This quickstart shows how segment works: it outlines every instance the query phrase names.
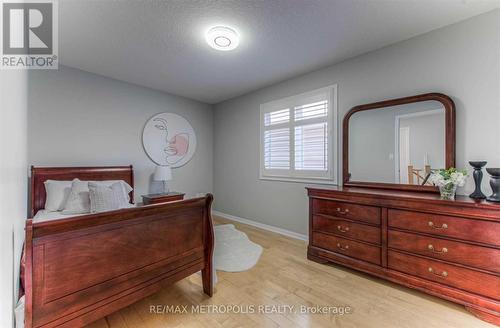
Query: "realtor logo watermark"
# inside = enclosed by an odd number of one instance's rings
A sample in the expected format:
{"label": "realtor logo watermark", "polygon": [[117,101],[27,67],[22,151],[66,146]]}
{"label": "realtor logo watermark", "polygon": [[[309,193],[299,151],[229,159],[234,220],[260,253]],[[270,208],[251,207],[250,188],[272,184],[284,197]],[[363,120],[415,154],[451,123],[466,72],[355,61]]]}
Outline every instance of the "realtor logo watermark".
{"label": "realtor logo watermark", "polygon": [[1,34],[0,32],[1,42],[1,69],[58,69],[58,27],[57,0],[28,0],[24,1],[8,0],[0,0]]}

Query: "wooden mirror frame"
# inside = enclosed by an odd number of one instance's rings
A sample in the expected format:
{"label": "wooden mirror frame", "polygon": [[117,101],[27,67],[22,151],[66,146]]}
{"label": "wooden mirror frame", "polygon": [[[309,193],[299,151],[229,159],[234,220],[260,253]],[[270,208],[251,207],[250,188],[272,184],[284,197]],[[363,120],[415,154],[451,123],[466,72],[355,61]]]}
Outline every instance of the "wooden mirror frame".
{"label": "wooden mirror frame", "polygon": [[412,103],[435,100],[443,104],[445,111],[445,164],[446,168],[455,167],[455,135],[456,131],[455,120],[455,105],[453,101],[449,96],[439,93],[429,93],[419,95],[394,99],[377,102],[353,107],[345,116],[343,120],[343,185],[347,187],[363,187],[383,189],[411,191],[438,192],[438,188],[434,186],[426,186],[405,184],[372,182],[350,181],[349,164],[349,121],[352,115],[358,112]]}

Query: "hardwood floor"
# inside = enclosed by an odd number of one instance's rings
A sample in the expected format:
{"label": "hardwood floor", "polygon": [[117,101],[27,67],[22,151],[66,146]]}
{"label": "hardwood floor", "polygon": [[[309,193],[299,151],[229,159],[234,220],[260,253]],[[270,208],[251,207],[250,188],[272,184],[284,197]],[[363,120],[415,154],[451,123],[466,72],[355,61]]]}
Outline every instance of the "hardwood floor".
{"label": "hardwood floor", "polygon": [[[92,324],[89,328],[176,327],[365,327],[434,327],[438,328],[453,327],[495,327],[476,318],[458,305],[412,290],[340,267],[317,264],[306,259],[306,243],[256,228],[214,217],[216,224],[231,223],[248,235],[250,239],[262,246],[264,250],[259,263],[249,271],[238,273],[219,272],[214,296],[209,298],[202,294],[201,276],[196,274],[177,283],[171,287],[134,304]],[[150,306],[186,305],[189,313],[192,305],[240,305],[241,310],[253,305],[256,312],[259,305],[294,305],[296,310],[300,312],[300,306],[349,306],[352,310],[351,314],[338,315],[330,314],[272,313],[223,314],[219,313],[157,314],[150,312]]]}

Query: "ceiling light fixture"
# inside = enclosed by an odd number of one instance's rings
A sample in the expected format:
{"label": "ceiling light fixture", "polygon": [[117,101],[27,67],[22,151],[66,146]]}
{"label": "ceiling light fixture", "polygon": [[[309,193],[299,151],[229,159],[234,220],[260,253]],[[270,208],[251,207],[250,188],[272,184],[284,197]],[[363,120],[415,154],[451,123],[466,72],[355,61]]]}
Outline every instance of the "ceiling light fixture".
{"label": "ceiling light fixture", "polygon": [[225,26],[216,26],[209,29],[206,34],[206,40],[209,45],[216,50],[227,51],[235,49],[239,44],[239,36],[237,32],[233,29]]}

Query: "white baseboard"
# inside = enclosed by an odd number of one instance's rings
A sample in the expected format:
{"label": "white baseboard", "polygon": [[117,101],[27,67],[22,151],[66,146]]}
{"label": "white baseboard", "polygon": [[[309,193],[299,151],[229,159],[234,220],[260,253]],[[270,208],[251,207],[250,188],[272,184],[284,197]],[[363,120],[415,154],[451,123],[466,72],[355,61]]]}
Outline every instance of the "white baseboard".
{"label": "white baseboard", "polygon": [[292,231],[262,223],[248,219],[243,218],[224,213],[218,211],[212,210],[212,214],[233,221],[245,224],[259,228],[265,230],[283,235],[296,239],[302,240],[304,241],[308,241],[308,236],[306,235],[297,233]]}

